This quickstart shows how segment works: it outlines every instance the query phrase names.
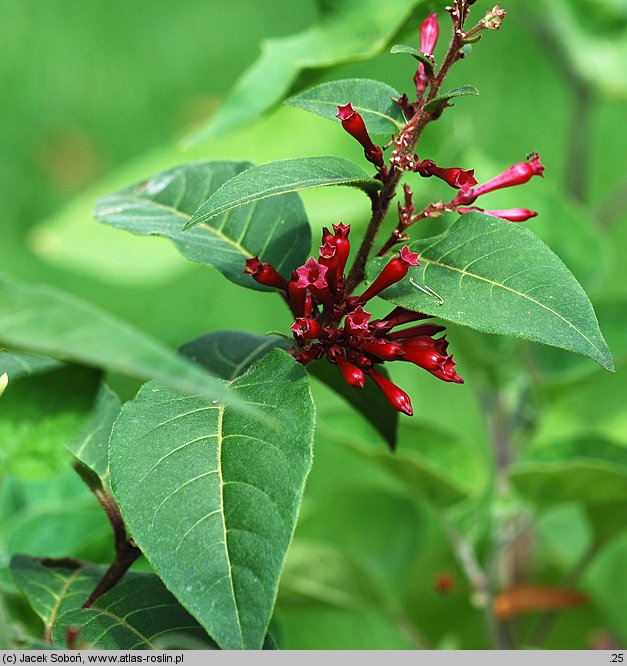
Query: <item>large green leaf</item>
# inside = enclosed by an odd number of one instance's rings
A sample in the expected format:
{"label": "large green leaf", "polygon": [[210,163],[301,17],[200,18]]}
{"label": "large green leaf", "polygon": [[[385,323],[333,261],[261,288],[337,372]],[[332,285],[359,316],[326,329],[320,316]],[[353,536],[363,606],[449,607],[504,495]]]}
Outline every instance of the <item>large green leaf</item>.
{"label": "large green leaf", "polygon": [[[180,350],[182,354],[200,364],[213,374],[228,380],[233,380],[248,369],[253,363],[267,354],[275,347],[286,349],[290,346],[290,340],[273,334],[264,336],[236,331],[219,331],[201,337],[182,346]],[[391,448],[395,449],[398,414],[382,397],[381,392],[372,381],[368,381],[364,389],[358,390],[347,385],[336,366],[323,360],[310,363],[307,367],[308,371],[340,395],[359,412],[379,431]],[[382,367],[380,371],[387,376],[386,370]]]}
{"label": "large green leaf", "polygon": [[68,456],[65,447],[80,431],[89,415],[100,380],[100,373],[90,368],[69,365],[45,374],[25,377],[7,390],[0,403],[0,476],[9,471],[20,478],[31,479],[45,478],[57,472],[66,465]]}
{"label": "large green leaf", "polygon": [[187,392],[204,395],[209,398],[226,399],[226,392],[223,385],[204,371],[172,351],[156,340],[98,308],[71,295],[49,287],[28,284],[0,275],[0,343],[59,358],[104,368],[143,379],[158,379]]}
{"label": "large green leaf", "polygon": [[276,347],[286,349],[290,346],[289,340],[278,335],[268,335],[264,336],[238,331],[226,330],[208,334],[182,345],[180,352],[213,374],[230,382],[246,372],[254,363],[265,356]]}
{"label": "large green leaf", "polygon": [[222,648],[261,648],[270,619],[285,555],[293,533],[305,481],[311,464],[314,411],[305,370],[282,350],[275,350],[230,384],[246,402],[272,415],[272,424],[259,417],[245,416],[220,403],[183,395],[173,389],[153,383],[145,385],[134,400],[126,404],[113,430],[110,446],[111,480],[113,491],[133,538],[180,602],[196,617]]}
{"label": "large green leaf", "polygon": [[321,84],[286,100],[286,104],[304,109],[336,122],[337,107],[350,102],[355,110],[362,116],[369,131],[374,134],[385,134],[398,132],[406,123],[400,106],[392,100],[400,98],[400,93],[390,86],[378,81],[367,79],[344,79]]}
{"label": "large green leaf", "polygon": [[[410,243],[411,251],[420,252],[420,266],[406,280],[383,292],[383,298],[398,305],[433,315],[489,333],[513,335],[580,353],[591,358],[608,370],[613,370],[612,357],[600,331],[591,303],[580,285],[559,258],[528,229],[501,219],[475,212],[464,215],[448,230],[439,236]],[[370,264],[369,275],[376,276],[383,260],[376,260]],[[425,286],[437,293],[443,301],[420,290],[416,285]]]}
{"label": "large green leaf", "polygon": [[215,218],[186,232],[182,230],[197,209],[226,182],[251,166],[250,162],[196,162],[159,173],[145,181],[100,199],[94,212],[97,219],[136,234],[165,236],[170,239],[181,253],[190,260],[214,266],[233,282],[255,289],[267,289],[243,273],[246,259],[255,255],[272,264],[288,278],[292,270],[304,262],[311,246],[311,232],[302,203],[295,193],[250,204]]}
{"label": "large green leaf", "polygon": [[590,506],[618,504],[623,506],[627,500],[627,448],[607,440],[592,436],[557,442],[551,445],[535,448],[523,460],[512,467],[511,476],[512,483],[519,493],[536,504],[547,505],[568,502],[580,502]]}
{"label": "large green leaf", "polygon": [[90,609],[80,609],[83,604],[107,568],[69,559],[54,560],[15,556],[11,562],[11,571],[14,581],[44,623],[46,637],[59,647],[65,647],[65,630],[69,627],[79,627],[78,642],[95,649],[152,649],[165,647],[171,641],[177,639],[177,647],[210,648],[214,645],[200,625],[183,609],[155,574],[129,573],[117,586],[98,599]]}
{"label": "large green leaf", "polygon": [[7,373],[9,382],[13,382],[22,377],[36,374],[45,373],[57,369],[62,365],[58,360],[47,357],[34,354],[19,352],[0,351],[0,374]]}
{"label": "large green leaf", "polygon": [[189,229],[229,212],[239,207],[290,193],[324,186],[341,185],[357,187],[369,192],[375,191],[380,187],[380,183],[370,178],[359,168],[347,159],[328,156],[284,160],[265,164],[246,170],[225,183],[196,211],[185,228]]}
{"label": "large green leaf", "polygon": [[224,132],[250,123],[277,104],[288,94],[301,71],[321,68],[355,60],[365,60],[380,54],[406,21],[414,8],[422,0],[334,0],[320,3],[320,20],[301,33],[275,39],[266,40],[262,44],[260,57],[241,77],[236,83],[231,94],[200,131],[190,139],[192,143],[221,136]]}
{"label": "large green leaf", "polygon": [[108,451],[109,441],[113,425],[120,413],[121,405],[119,398],[106,384],[102,384],[98,393],[95,404],[88,422],[78,437],[68,444],[69,449],[80,464],[85,466],[92,471],[103,481],[108,475]]}

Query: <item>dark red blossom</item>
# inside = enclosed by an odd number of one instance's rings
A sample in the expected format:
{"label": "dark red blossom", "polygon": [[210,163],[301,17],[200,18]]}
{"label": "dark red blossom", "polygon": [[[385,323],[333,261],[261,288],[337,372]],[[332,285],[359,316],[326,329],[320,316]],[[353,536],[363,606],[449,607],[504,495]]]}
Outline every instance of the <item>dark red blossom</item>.
{"label": "dark red blossom", "polygon": [[413,409],[409,396],[401,389],[390,380],[383,375],[379,373],[373,368],[368,370],[369,376],[373,379],[391,405],[398,411],[401,411],[409,416],[413,416]]}
{"label": "dark red blossom", "polygon": [[529,181],[535,175],[542,176],[545,168],[541,163],[539,155],[534,153],[530,157],[528,161],[515,164],[510,167],[500,174],[488,181],[467,192],[462,192],[452,201],[453,205],[470,205],[480,196],[502,188],[506,188],[523,184]]}
{"label": "dark red blossom", "polygon": [[418,257],[418,253],[412,253],[406,245],[400,250],[399,257],[390,260],[375,280],[357,300],[361,304],[365,303],[385,289],[401,280],[407,275],[408,271],[411,266],[419,266]]}
{"label": "dark red blossom", "polygon": [[261,262],[257,256],[246,260],[245,265],[244,273],[250,274],[255,280],[261,284],[285,291],[288,289],[288,283],[270,264]]}
{"label": "dark red blossom", "polygon": [[[432,56],[439,36],[439,26],[437,18],[437,14],[433,12],[428,15],[426,19],[422,22],[420,30],[420,49],[423,54],[427,56]],[[421,99],[425,89],[428,84],[428,78],[425,69],[425,65],[421,62],[414,76],[414,81],[416,88],[417,98]]]}
{"label": "dark red blossom", "polygon": [[319,337],[323,330],[319,323],[314,319],[307,317],[297,317],[291,327],[291,329],[295,336],[299,337],[305,340],[313,339]]}
{"label": "dark red blossom", "polygon": [[325,289],[328,285],[326,278],[327,268],[318,262],[312,257],[304,265],[297,269],[296,273],[298,277],[297,287],[303,289],[312,286],[318,289]]}
{"label": "dark red blossom", "polygon": [[443,180],[452,187],[458,189],[463,193],[467,192],[478,183],[474,175],[474,169],[450,168],[446,168],[438,167],[433,160],[424,160],[416,165],[415,169],[421,176],[426,177],[435,176]]}
{"label": "dark red blossom", "polygon": [[340,355],[336,357],[336,362],[347,384],[355,388],[364,388],[365,382],[365,374],[358,366],[346,360]]}
{"label": "dark red blossom", "polygon": [[381,148],[373,143],[370,137],[362,117],[359,113],[354,110],[350,102],[345,105],[337,107],[339,112],[335,116],[340,119],[343,127],[346,131],[362,145],[366,159],[378,167],[384,167],[383,154]]}
{"label": "dark red blossom", "polygon": [[365,388],[365,376],[369,375],[395,409],[409,415],[413,413],[410,400],[406,393],[377,371],[376,365],[397,360],[406,360],[424,368],[444,381],[462,382],[453,369],[455,365],[446,353],[447,342],[444,338],[436,340],[432,337],[445,329],[430,322],[391,332],[394,328],[429,317],[424,314],[397,307],[383,319],[371,321],[372,315],[364,309],[363,305],[382,290],[406,277],[410,267],[419,265],[418,255],[405,246],[385,266],[369,288],[359,298],[344,294],[345,277],[344,272],[350,250],[349,225],[333,225],[333,233],[324,227],[319,262],[312,258],[293,272],[289,282],[277,280],[275,269],[256,260],[248,260],[246,271],[252,275],[272,276],[276,284],[282,283],[287,302],[295,318],[291,327],[295,343],[292,353],[297,361],[306,364],[326,357],[327,361],[338,366],[344,380],[353,388]]}

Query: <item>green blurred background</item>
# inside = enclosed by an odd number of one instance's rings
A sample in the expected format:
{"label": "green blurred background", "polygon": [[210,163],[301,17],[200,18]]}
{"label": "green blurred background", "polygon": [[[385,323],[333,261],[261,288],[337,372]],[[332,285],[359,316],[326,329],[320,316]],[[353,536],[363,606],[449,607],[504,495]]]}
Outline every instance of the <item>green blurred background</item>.
{"label": "green blurred background", "polygon": [[[561,586],[582,561],[588,565],[570,582],[586,596],[586,603],[562,611],[545,644],[550,647],[585,648],[627,641],[627,534],[625,527],[627,419],[625,374],[627,285],[620,253],[627,239],[627,182],[625,172],[627,4],[624,0],[511,0],[503,30],[488,34],[450,76],[450,88],[469,83],[480,89],[480,97],[462,99],[425,133],[420,156],[475,169],[480,182],[536,150],[546,166],[545,179],[492,197],[493,208],[523,206],[540,211],[528,225],[560,255],[589,293],[617,364],[617,375],[608,375],[588,361],[559,351],[453,329],[449,336],[466,385],[454,388],[408,370],[397,374],[418,406],[416,419],[403,425],[399,465],[389,464],[383,443],[338,398],[316,385],[320,417],[315,462],[273,624],[281,648],[479,648],[491,645],[483,611],[456,550],[460,538],[488,568],[498,538],[513,525],[520,533],[499,556],[495,577],[501,590],[520,584]],[[213,270],[187,263],[165,240],[132,237],[91,220],[94,199],[171,166],[194,159],[249,159],[261,161],[328,153],[361,160],[360,150],[334,124],[294,108],[281,108],[241,129],[183,150],[181,140],[204,123],[239,76],[260,54],[259,40],[298,32],[315,23],[321,1],[187,0],[175,4],[162,0],[0,0],[0,270],[26,280],[53,284],[101,306],[174,346],[205,332],[225,328],[258,331],[283,330],[291,323],[277,298],[236,287]],[[26,631],[37,625],[4,571],[11,553],[82,556],[105,562],[109,556],[108,525],[70,470],[57,433],[79,427],[88,406],[77,397],[48,401],[50,387],[30,378],[16,396],[1,403],[0,578],[11,614]],[[511,445],[514,457],[524,459],[572,440],[587,444],[559,457],[563,468],[541,469],[533,484],[505,484],[493,461],[495,403],[521,412]],[[381,79],[401,90],[411,88],[412,60],[383,54],[374,59],[305,73],[298,84],[358,76]],[[304,195],[316,239],[320,225],[340,221],[364,226],[369,208],[361,193],[331,188]],[[540,613],[518,614],[507,628],[517,646],[528,645]],[[417,28],[428,10],[444,3],[421,2],[395,41],[417,44]],[[414,184],[419,202],[447,195],[433,179]],[[594,494],[605,470],[620,490],[610,503]],[[110,378],[127,398],[136,387],[121,377]],[[568,476],[580,473],[584,471],[574,496],[566,489]],[[79,395],[90,378],[71,375]],[[442,591],[441,578],[452,580],[452,590]],[[476,14],[492,5],[478,0]]]}

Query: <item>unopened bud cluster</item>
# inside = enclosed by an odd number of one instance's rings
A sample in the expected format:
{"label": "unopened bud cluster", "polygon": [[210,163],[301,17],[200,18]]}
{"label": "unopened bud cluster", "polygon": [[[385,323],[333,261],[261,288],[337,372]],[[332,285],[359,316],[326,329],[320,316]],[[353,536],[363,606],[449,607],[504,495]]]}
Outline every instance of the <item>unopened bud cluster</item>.
{"label": "unopened bud cluster", "polygon": [[245,271],[260,283],[281,290],[295,318],[291,327],[294,337],[294,357],[303,364],[323,358],[337,366],[346,383],[357,389],[364,388],[367,376],[371,378],[394,408],[409,415],[414,414],[409,396],[378,370],[383,363],[398,360],[416,364],[444,382],[464,383],[455,370],[455,364],[447,351],[448,343],[444,337],[433,338],[445,328],[429,322],[398,329],[404,325],[428,319],[427,315],[398,307],[382,319],[372,320],[372,314],[363,308],[368,302],[385,289],[405,278],[412,267],[419,265],[418,256],[406,246],[384,266],[377,278],[358,296],[345,295],[345,270],[350,250],[349,225],[333,225],[333,232],[324,227],[318,259],[311,258],[286,280],[271,265],[261,262],[257,257],[247,260]]}

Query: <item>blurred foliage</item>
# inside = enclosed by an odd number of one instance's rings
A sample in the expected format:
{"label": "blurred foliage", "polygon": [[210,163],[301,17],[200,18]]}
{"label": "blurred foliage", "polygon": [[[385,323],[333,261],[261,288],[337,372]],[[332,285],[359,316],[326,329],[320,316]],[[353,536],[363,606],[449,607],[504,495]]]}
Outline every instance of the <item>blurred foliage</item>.
{"label": "blurred foliage", "polygon": [[[494,644],[484,608],[491,593],[522,582],[575,587],[587,595],[587,605],[562,611],[544,646],[590,649],[605,635],[618,645],[627,641],[625,504],[627,293],[620,252],[627,241],[627,194],[624,171],[625,68],[627,16],[625,3],[606,0],[515,0],[500,33],[486,35],[450,76],[450,88],[475,84],[481,96],[459,100],[424,136],[420,156],[474,168],[482,181],[535,149],[547,167],[545,180],[493,195],[494,207],[528,206],[541,214],[528,224],[565,262],[589,292],[617,365],[617,374],[606,374],[590,361],[556,350],[450,327],[449,337],[466,384],[452,387],[404,366],[395,375],[413,398],[417,416],[403,424],[398,457],[391,459],[380,436],[324,386],[315,383],[319,425],[314,463],[272,628],[281,648],[483,648]],[[1,268],[18,278],[55,285],[101,306],[173,346],[213,330],[231,328],[262,333],[286,329],[290,319],[278,299],[234,286],[212,269],[187,263],[163,239],[134,237],[91,220],[95,198],[191,159],[249,159],[259,161],[332,153],[361,163],[361,151],[333,124],[294,108],[280,108],[245,129],[183,151],[177,141],[202,125],[235,81],[258,57],[260,39],[302,32],[313,24],[320,2],[228,0],[47,2],[0,0],[0,199],[2,203]],[[98,505],[66,463],[65,447],[86,420],[96,389],[92,374],[71,366],[11,383],[0,401],[0,643],[41,635],[41,622],[28,608],[6,571],[10,555],[73,556],[104,564],[111,558],[110,529]],[[368,77],[406,90],[414,69],[410,59],[380,55],[372,60],[308,72],[300,87],[340,78]],[[363,229],[369,208],[359,193],[331,188],[304,195],[313,229],[341,219]],[[507,628],[516,646],[530,645],[543,618],[538,614],[511,619]],[[398,41],[416,45],[418,25],[428,10],[444,2],[426,2],[400,32]],[[508,460],[516,459],[513,477],[496,465],[493,444],[508,431]],[[445,185],[432,179],[415,183],[417,203],[445,195]],[[591,120],[582,123],[580,86],[591,88]],[[125,399],[138,385],[115,374],[108,378]],[[447,217],[414,230],[424,236],[451,222]],[[558,58],[547,52],[546,29],[562,47]],[[472,562],[489,573],[489,586],[484,590]],[[480,0],[474,6],[477,15],[494,3]],[[573,180],[586,182],[585,191],[573,191]]]}

